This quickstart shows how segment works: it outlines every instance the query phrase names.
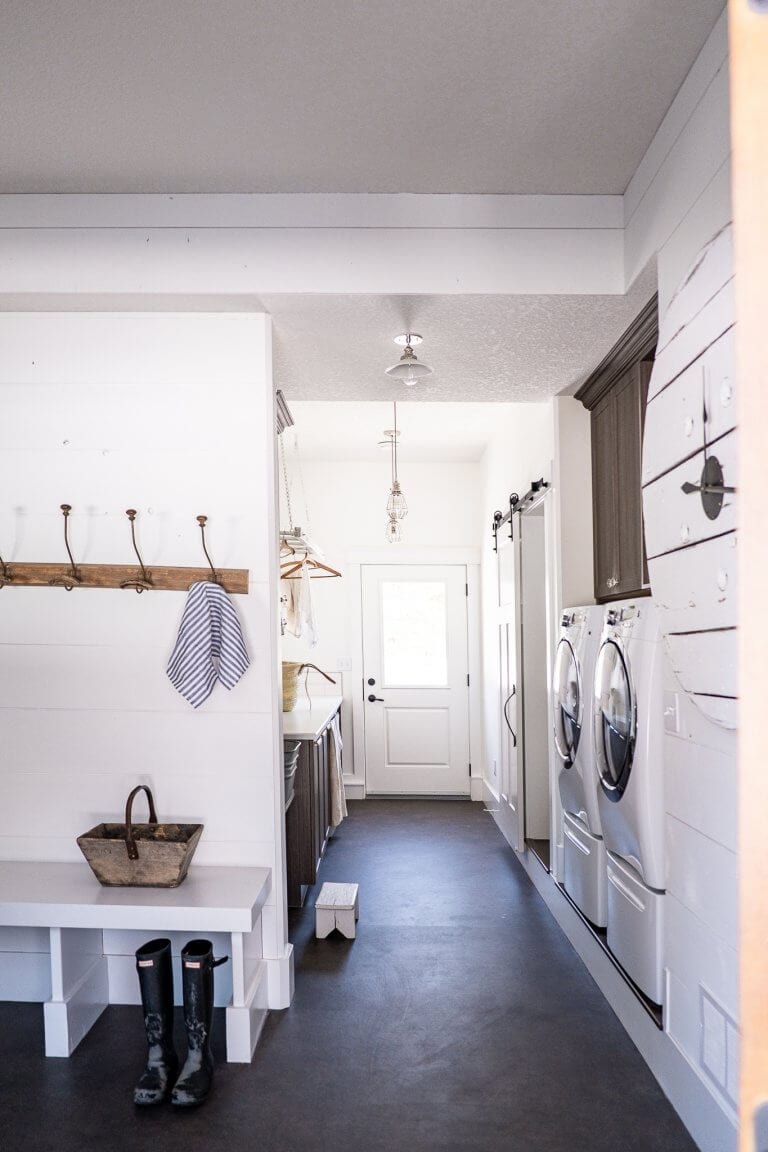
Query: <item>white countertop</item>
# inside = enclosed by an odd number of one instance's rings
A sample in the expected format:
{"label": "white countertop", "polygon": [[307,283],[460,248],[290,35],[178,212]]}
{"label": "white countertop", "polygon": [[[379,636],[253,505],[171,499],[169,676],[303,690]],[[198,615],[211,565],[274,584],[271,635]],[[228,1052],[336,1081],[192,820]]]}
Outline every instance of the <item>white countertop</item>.
{"label": "white countertop", "polygon": [[283,738],[298,740],[316,740],[342,705],[342,696],[314,696],[310,705],[307,700],[298,700],[294,709],[283,713]]}

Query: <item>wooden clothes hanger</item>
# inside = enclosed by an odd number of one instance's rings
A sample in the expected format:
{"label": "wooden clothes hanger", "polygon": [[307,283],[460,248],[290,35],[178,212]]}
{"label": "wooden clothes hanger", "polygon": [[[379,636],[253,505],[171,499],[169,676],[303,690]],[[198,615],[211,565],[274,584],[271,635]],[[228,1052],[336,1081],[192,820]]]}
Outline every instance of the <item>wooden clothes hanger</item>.
{"label": "wooden clothes hanger", "polygon": [[341,577],[341,572],[313,558],[305,556],[297,562],[289,561],[281,565],[281,579],[299,579],[298,573],[306,566],[312,570],[321,571],[326,575],[315,575],[314,571],[310,571],[310,579],[324,579]]}

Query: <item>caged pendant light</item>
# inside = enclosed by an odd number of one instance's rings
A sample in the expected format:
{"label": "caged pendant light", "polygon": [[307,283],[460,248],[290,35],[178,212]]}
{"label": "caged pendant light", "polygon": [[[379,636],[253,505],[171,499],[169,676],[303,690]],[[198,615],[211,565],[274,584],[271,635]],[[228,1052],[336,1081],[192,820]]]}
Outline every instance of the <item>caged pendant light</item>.
{"label": "caged pendant light", "polygon": [[391,486],[386,506],[387,516],[387,523],[385,535],[388,542],[398,542],[402,537],[400,523],[408,513],[408,505],[399,482],[397,468],[397,443],[398,439],[397,418],[397,403],[393,403],[394,416],[394,428],[385,433],[390,440],[391,456]]}

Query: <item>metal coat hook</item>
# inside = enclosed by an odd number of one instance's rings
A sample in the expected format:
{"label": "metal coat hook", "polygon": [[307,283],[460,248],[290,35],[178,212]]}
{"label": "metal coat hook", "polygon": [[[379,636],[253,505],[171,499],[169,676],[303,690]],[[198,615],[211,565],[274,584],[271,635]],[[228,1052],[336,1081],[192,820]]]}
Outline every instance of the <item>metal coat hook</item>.
{"label": "metal coat hook", "polygon": [[71,511],[71,506],[67,504],[60,505],[64,520],[64,539],[66,548],[70,562],[70,567],[69,572],[65,575],[54,576],[49,582],[52,585],[63,585],[67,591],[71,591],[75,585],[82,583],[82,578],[75,565],[68,539],[68,518]]}
{"label": "metal coat hook", "polygon": [[6,583],[9,583],[13,581],[13,573],[0,554],[0,588],[4,587]]}
{"label": "metal coat hook", "polygon": [[205,528],[207,521],[207,515],[198,515],[196,519],[200,527],[202,546],[205,556],[211,570],[211,575],[208,579],[212,582],[221,583],[218,575],[214,567],[206,546],[205,537]]}
{"label": "metal coat hook", "polygon": [[134,588],[136,592],[140,594],[146,589],[151,589],[153,585],[151,572],[145,566],[137,545],[135,533],[135,523],[137,512],[135,509],[128,509],[125,513],[130,522],[132,546],[139,562],[140,568],[140,575],[134,579],[123,581],[120,586],[123,588]]}

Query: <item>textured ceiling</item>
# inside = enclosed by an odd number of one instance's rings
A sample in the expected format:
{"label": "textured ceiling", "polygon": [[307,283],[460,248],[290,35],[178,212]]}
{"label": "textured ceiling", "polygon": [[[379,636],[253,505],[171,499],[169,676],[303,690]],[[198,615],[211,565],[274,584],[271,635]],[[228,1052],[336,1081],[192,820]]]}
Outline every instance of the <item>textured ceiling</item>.
{"label": "textured ceiling", "polygon": [[[457,403],[423,404],[404,401],[397,405],[399,437],[398,457],[401,461],[472,463],[480,460],[492,435],[504,421],[513,420],[520,409],[516,404],[479,403],[465,402]],[[296,425],[285,434],[288,461],[297,453],[302,460],[389,463],[390,449],[380,447],[385,431],[393,427],[393,404],[386,402],[325,402],[299,401],[289,406]]]}
{"label": "textured ceiling", "polygon": [[4,0],[0,25],[0,192],[375,192],[622,193],[722,8],[722,0],[476,0],[389,0],[385,3],[302,0],[137,0],[119,4],[93,0]]}
{"label": "textured ceiling", "polygon": [[[655,267],[650,266],[626,296],[434,296],[426,297],[295,295],[261,297],[261,304],[273,315],[275,381],[288,400],[529,401],[536,401],[577,387],[615,343],[656,289]],[[425,338],[417,353],[435,372],[413,388],[392,381],[384,372],[401,354],[392,337],[406,330],[418,331]]]}

